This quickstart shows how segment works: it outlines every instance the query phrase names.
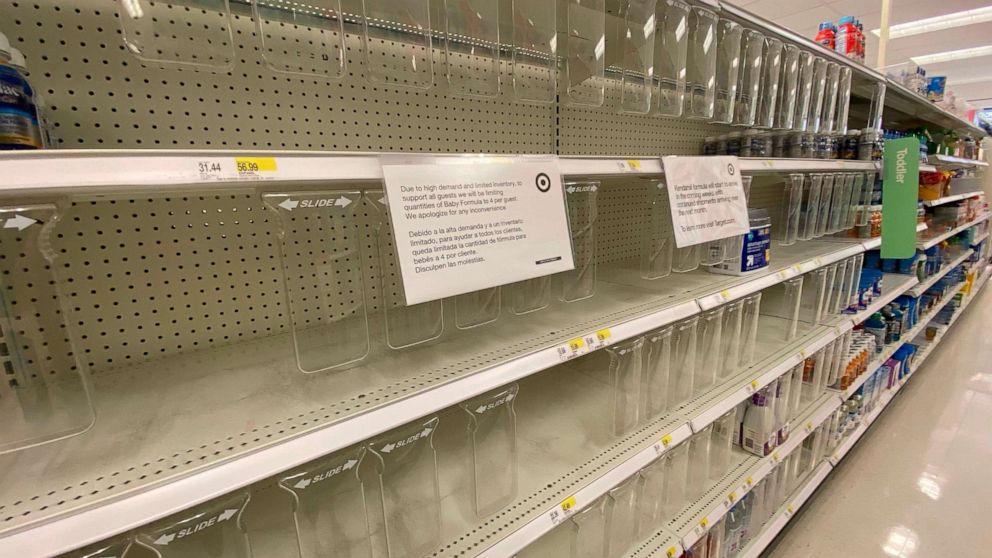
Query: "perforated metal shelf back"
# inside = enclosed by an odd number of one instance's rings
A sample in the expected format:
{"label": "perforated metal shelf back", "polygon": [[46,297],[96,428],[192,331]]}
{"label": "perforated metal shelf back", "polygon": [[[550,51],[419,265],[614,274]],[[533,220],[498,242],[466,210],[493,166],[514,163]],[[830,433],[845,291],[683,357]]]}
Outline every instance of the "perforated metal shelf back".
{"label": "perforated metal shelf back", "polygon": [[[45,97],[59,148],[171,148],[522,153],[552,153],[584,155],[631,155],[698,154],[703,137],[728,128],[675,118],[619,114],[616,80],[607,80],[607,100],[601,109],[518,102],[513,99],[509,51],[504,47],[500,65],[501,93],[495,98],[450,95],[444,71],[442,2],[432,2],[434,86],[427,90],[374,83],[367,80],[360,30],[353,17],[344,19],[346,71],[340,79],[313,78],[272,71],[264,62],[248,2],[231,2],[235,61],[232,69],[225,73],[145,66],[125,48],[115,0],[19,0],[0,4],[0,29],[26,57],[31,84]],[[511,37],[509,0],[501,0],[501,37]],[[282,44],[313,39],[285,25]],[[345,14],[361,13],[361,1],[346,0],[341,4]],[[612,13],[607,19],[607,27],[621,24]],[[461,65],[471,62],[464,56],[458,57]],[[192,9],[182,17],[195,17]]]}

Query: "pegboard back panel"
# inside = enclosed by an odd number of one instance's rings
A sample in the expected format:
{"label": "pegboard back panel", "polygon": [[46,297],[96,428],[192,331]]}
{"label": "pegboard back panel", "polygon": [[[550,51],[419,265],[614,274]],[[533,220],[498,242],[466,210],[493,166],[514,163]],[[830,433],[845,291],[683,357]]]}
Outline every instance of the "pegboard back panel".
{"label": "pegboard back panel", "polygon": [[[434,87],[428,90],[370,82],[365,66],[360,26],[354,17],[344,22],[346,68],[340,80],[274,71],[265,64],[249,4],[232,1],[233,69],[221,73],[146,65],[128,51],[122,37],[116,0],[21,0],[0,4],[0,29],[26,56],[31,84],[44,96],[60,148],[171,148],[522,153],[548,153],[554,151],[554,106],[514,102],[506,52],[500,66],[502,92],[494,98],[449,95],[444,72],[444,50],[437,40],[433,49]],[[285,34],[271,48],[290,43],[328,40],[333,34],[326,29],[287,24],[265,26],[267,35],[276,29]],[[192,10],[175,19],[182,27],[186,18],[216,27],[216,12]],[[343,3],[345,13],[361,13],[361,1],[349,0]],[[436,5],[431,20],[441,22]],[[459,56],[459,64],[469,64],[465,56]]]}
{"label": "pegboard back panel", "polygon": [[[31,83],[43,95],[58,148],[171,148],[522,153],[557,153],[565,155],[626,155],[699,154],[704,137],[727,132],[731,128],[687,119],[620,113],[619,76],[616,65],[607,68],[604,106],[595,108],[558,103],[548,104],[519,102],[514,99],[512,72],[529,72],[526,67],[511,68],[509,0],[500,1],[500,48],[485,48],[485,56],[475,56],[455,42],[446,57],[443,38],[444,3],[431,2],[432,47],[432,88],[424,89],[370,79],[360,25],[361,1],[344,0],[340,40],[337,16],[324,10],[284,21],[273,21],[276,8],[262,9],[261,39],[249,4],[232,1],[230,66],[217,43],[228,39],[214,9],[164,10],[155,3],[156,26],[141,30],[140,38],[171,33],[180,41],[165,57],[193,59],[215,65],[196,69],[141,59],[134,55],[136,31],[122,32],[116,0],[27,0],[0,5],[0,28],[26,56]],[[387,50],[400,60],[411,45],[403,41],[414,34],[381,31],[370,38],[374,64],[392,60]],[[617,29],[622,20],[612,13],[607,16],[608,58],[618,56]],[[455,91],[484,91],[493,71],[499,72],[500,92],[496,97],[456,95]],[[211,30],[208,34],[188,32],[186,22]],[[446,67],[450,62],[458,85],[449,85]],[[414,85],[429,72],[417,71],[406,82]],[[164,41],[149,39],[152,54]],[[322,51],[329,59],[320,63],[313,60]],[[492,52],[500,51],[500,64],[494,65]]]}
{"label": "pegboard back panel", "polygon": [[[605,104],[598,108],[566,105],[559,107],[557,122],[557,150],[560,155],[611,156],[630,156],[701,155],[705,137],[724,134],[735,129],[730,126],[683,118],[665,117],[651,114],[643,115],[624,113],[620,111],[620,89],[618,80],[607,80]],[[616,77],[617,71],[609,74]]]}

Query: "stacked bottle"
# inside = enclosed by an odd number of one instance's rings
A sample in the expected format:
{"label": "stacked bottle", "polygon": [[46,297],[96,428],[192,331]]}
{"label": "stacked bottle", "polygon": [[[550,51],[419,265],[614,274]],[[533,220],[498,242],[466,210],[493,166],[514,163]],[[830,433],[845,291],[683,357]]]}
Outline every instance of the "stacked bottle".
{"label": "stacked bottle", "polygon": [[7,37],[0,33],[0,150],[13,150],[36,149],[43,147],[36,105],[33,91],[19,68],[24,69],[24,59],[20,52],[11,48]]}

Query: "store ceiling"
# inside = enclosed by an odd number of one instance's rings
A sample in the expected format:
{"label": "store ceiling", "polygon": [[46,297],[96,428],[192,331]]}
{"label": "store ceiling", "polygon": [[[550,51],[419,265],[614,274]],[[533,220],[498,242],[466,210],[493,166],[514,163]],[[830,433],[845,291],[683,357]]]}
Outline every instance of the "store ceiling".
{"label": "store ceiling", "polygon": [[[731,2],[809,38],[815,37],[819,22],[834,21],[845,15],[853,15],[863,22],[867,35],[867,64],[875,68],[877,62],[878,40],[870,31],[880,26],[881,0],[731,0]],[[987,22],[890,40],[886,66],[906,64],[910,57],[992,45],[992,22]],[[947,76],[947,87],[955,93],[958,100],[966,100],[978,107],[992,107],[992,55],[924,65],[928,76]],[[988,0],[892,0],[890,26],[992,5]]]}

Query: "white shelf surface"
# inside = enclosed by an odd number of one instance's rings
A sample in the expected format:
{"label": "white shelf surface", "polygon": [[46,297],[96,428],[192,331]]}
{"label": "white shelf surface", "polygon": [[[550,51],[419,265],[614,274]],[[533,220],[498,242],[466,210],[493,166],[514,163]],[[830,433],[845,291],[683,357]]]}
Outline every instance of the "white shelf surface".
{"label": "white shelf surface", "polygon": [[937,168],[933,165],[922,163],[919,166],[919,171],[922,172],[936,172]]}
{"label": "white shelf surface", "polygon": [[986,232],[980,234],[976,236],[972,242],[973,247],[974,246],[980,244],[980,243],[988,238],[990,234],[987,230]]}
{"label": "white shelf surface", "polygon": [[918,284],[918,280],[915,275],[910,275],[894,273],[884,273],[882,283],[882,293],[874,298],[871,304],[865,309],[851,316],[852,323],[856,325],[861,323],[885,306],[894,300],[899,296],[905,293],[911,288]]}
{"label": "white shelf surface", "polygon": [[827,477],[832,469],[830,462],[824,461],[809,475],[800,486],[765,524],[757,535],[749,541],[742,551],[738,554],[737,558],[759,558],[762,553],[806,502]]}
{"label": "white shelf surface", "polygon": [[[881,246],[881,237],[874,237],[867,239],[862,239],[862,244],[866,250],[878,250]],[[916,228],[916,232],[919,233],[928,230],[926,223],[918,223]]]}
{"label": "white shelf surface", "polygon": [[963,231],[981,223],[988,219],[990,214],[987,212],[980,215],[974,220],[954,228],[950,230],[927,239],[922,239],[918,241],[918,247],[922,249],[926,249],[936,245],[946,239],[956,235]]}
{"label": "white shelf surface", "polygon": [[933,155],[928,155],[928,160],[936,166],[940,167],[961,168],[983,168],[988,166],[988,163],[984,161],[963,158],[946,155],[935,154]]}
{"label": "white shelf surface", "polygon": [[799,242],[790,246],[772,245],[772,263],[769,267],[754,274],[741,277],[723,276],[726,280],[719,290],[715,290],[698,298],[698,303],[703,310],[708,310],[728,302],[742,298],[771,286],[821,267],[864,252],[863,244],[827,239]]}
{"label": "white shelf surface", "polygon": [[942,197],[934,200],[925,200],[921,203],[928,207],[933,207],[955,202],[977,196],[984,192],[979,191],[965,193]]}
{"label": "white shelf surface", "polygon": [[[0,154],[0,170],[6,179],[0,195],[6,197],[31,193],[52,192],[134,190],[163,186],[185,188],[248,186],[261,182],[382,181],[382,164],[467,164],[485,159],[496,160],[522,159],[537,160],[557,159],[563,175],[588,176],[636,174],[645,175],[663,173],[661,158],[627,157],[580,157],[544,155],[497,155],[465,154],[449,155],[404,153],[388,154],[351,152],[294,151],[177,150],[43,150],[31,152],[7,152]],[[877,170],[876,162],[808,159],[740,159],[742,172],[791,172],[861,170]],[[253,173],[237,173],[235,158],[261,158],[274,160],[274,169]],[[201,172],[201,164],[220,165],[221,171]]]}
{"label": "white shelf surface", "polygon": [[969,258],[975,250],[967,249],[943,266],[937,273],[907,290],[907,294],[917,297],[924,293],[933,285],[943,278],[946,274]]}
{"label": "white shelf surface", "polygon": [[878,161],[844,160],[818,159],[761,158],[740,158],[741,171],[748,173],[790,172],[841,171],[877,171],[880,165]]}

